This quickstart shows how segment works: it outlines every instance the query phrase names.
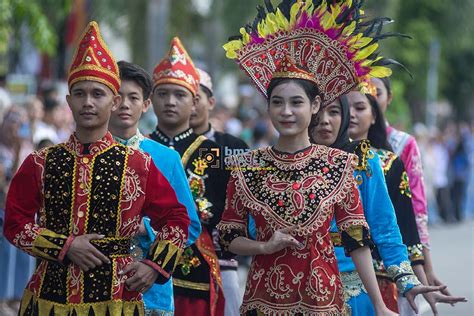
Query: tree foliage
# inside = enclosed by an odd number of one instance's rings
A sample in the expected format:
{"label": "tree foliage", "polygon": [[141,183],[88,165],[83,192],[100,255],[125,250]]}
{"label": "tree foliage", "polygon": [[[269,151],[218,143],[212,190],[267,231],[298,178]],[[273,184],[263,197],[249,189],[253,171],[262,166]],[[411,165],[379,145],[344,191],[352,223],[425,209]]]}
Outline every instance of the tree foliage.
{"label": "tree foliage", "polygon": [[[410,105],[415,121],[423,120],[425,115],[425,108],[427,79],[429,64],[429,48],[432,41],[436,40],[440,42],[439,76],[438,99],[447,99],[452,103],[459,118],[467,114],[468,110],[474,99],[472,88],[474,84],[474,79],[470,69],[474,69],[474,39],[472,35],[474,31],[474,2],[470,0],[460,0],[448,2],[443,0],[401,0],[395,1],[382,0],[378,1],[367,1],[370,14],[388,16],[396,21],[386,30],[399,32],[412,36],[412,40],[393,39],[387,40],[381,45],[385,54],[396,59],[404,64],[414,75],[413,79],[399,71],[395,71],[394,78],[402,83],[404,87],[404,96]],[[394,97],[402,97],[401,94]]]}
{"label": "tree foliage", "polygon": [[57,22],[64,20],[70,9],[71,4],[71,0],[0,0],[0,53],[6,53],[9,43],[14,42],[22,25],[28,26],[33,41],[36,47],[42,52],[52,55],[56,53],[58,42],[58,36],[57,31],[58,27]]}

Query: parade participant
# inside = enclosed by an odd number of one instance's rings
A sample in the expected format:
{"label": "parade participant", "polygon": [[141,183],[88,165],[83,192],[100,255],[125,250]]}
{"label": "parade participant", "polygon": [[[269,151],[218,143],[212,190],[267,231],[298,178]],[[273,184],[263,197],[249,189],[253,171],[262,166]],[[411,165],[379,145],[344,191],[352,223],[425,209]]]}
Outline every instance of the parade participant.
{"label": "parade participant", "polygon": [[173,276],[176,315],[214,315],[219,316],[224,314],[224,296],[222,290],[222,284],[218,260],[212,240],[212,232],[220,219],[224,206],[225,191],[228,179],[228,174],[220,163],[220,147],[215,143],[204,136],[195,134],[189,126],[190,117],[197,102],[197,95],[199,87],[199,75],[191,59],[177,37],[172,40],[169,54],[154,68],[153,79],[152,100],[154,111],[158,119],[158,124],[154,132],[149,136],[154,140],[177,151],[181,156],[181,162],[187,174],[189,185],[198,209],[198,214],[202,224],[202,232],[195,244],[186,248],[183,256]]}
{"label": "parade participant", "polygon": [[[433,285],[444,285],[435,273],[431,257],[429,242],[428,221],[428,212],[423,177],[423,173],[420,152],[415,138],[411,135],[405,132],[396,129],[388,124],[387,129],[388,140],[393,149],[394,153],[401,159],[405,167],[409,181],[412,197],[412,202],[421,243],[423,244],[423,253],[425,260],[424,268],[426,275],[428,284]],[[393,99],[390,78],[375,78],[371,80],[376,89],[376,98],[382,112],[384,114]],[[442,292],[446,295],[450,295],[449,291],[446,289]],[[406,303],[402,298],[401,303],[406,309]]]}
{"label": "parade participant", "polygon": [[[202,69],[197,68],[200,78],[200,83],[197,95],[198,100],[191,115],[190,122],[190,126],[196,134],[205,136],[209,139],[215,141],[221,148],[221,158],[232,155],[246,152],[249,146],[242,140],[230,134],[217,131],[212,127],[209,121],[209,115],[216,105],[216,100],[214,94],[212,81],[210,75]],[[241,300],[237,270],[238,268],[238,262],[232,257],[227,259],[222,251],[218,243],[218,235],[215,229],[213,235],[214,244],[218,258],[221,272],[222,282],[225,299],[225,316],[237,316]],[[220,197],[225,201],[225,196]],[[225,162],[222,158],[220,162]]]}
{"label": "parade participant", "polygon": [[[358,24],[359,2],[329,5],[323,0],[318,6],[310,2],[283,1],[276,10],[266,1],[266,10],[262,7],[252,25],[241,29],[241,36],[226,44],[227,57],[235,59],[267,99],[269,116],[280,135],[275,146],[263,148],[230,158],[228,165],[233,168],[227,192],[226,208],[219,227],[223,246],[233,253],[254,256],[240,313],[251,315],[310,315],[343,315],[345,308],[343,293],[329,232],[330,221],[335,216],[347,254],[351,255],[370,295],[378,315],[393,315],[384,304],[377,286],[370,253],[366,246],[371,242],[353,174],[354,170],[355,156],[336,149],[309,144],[308,128],[311,118],[319,109],[320,105],[325,106],[372,75],[385,74],[387,69],[379,66],[372,68],[373,61],[366,57],[377,48],[375,39],[362,37],[374,26],[369,22]],[[408,268],[399,275],[411,299],[421,292],[437,289],[421,287]],[[256,240],[247,239],[249,216],[256,222]],[[351,45],[360,40],[362,45]]]}
{"label": "parade participant", "polygon": [[[76,123],[76,129],[67,142],[35,152],[28,156],[12,180],[6,201],[5,235],[10,242],[41,260],[25,290],[19,315],[144,315],[141,291],[145,292],[154,282],[163,283],[168,280],[181,255],[187,239],[189,220],[185,207],[177,201],[175,193],[167,180],[156,168],[148,155],[115,142],[107,129],[111,111],[119,106],[121,98],[118,94],[120,82],[117,64],[102,38],[96,22],[90,22],[82,36],[69,71],[68,84],[70,94],[66,98]],[[130,254],[130,241],[138,232],[142,216],[150,217],[152,226],[156,231],[156,239],[145,259],[135,262]]]}
{"label": "parade participant", "polygon": [[[142,67],[121,60],[118,64],[121,82],[119,93],[122,98],[121,103],[117,110],[113,111],[109,123],[109,129],[116,141],[122,144],[144,152],[150,155],[156,167],[167,179],[177,195],[178,201],[186,207],[190,221],[187,246],[193,244],[201,232],[201,225],[196,212],[196,206],[193,200],[179,154],[175,151],[152,140],[143,136],[138,129],[139,120],[142,114],[146,112],[151,104],[150,96],[152,87],[152,81],[150,76]],[[145,314],[168,316],[174,314],[174,304],[172,278],[164,284],[156,284],[143,294],[145,306]],[[138,239],[138,244],[132,246],[134,254],[140,259],[147,253],[154,240],[155,236],[148,217],[144,217],[141,228],[142,235]]]}
{"label": "parade participant", "polygon": [[[350,108],[350,123],[348,131],[350,137],[357,141],[368,140],[374,151],[379,156],[389,194],[394,207],[398,223],[404,243],[407,247],[410,261],[416,275],[423,284],[427,284],[426,277],[423,267],[424,260],[423,255],[423,247],[420,242],[411,200],[411,192],[403,162],[391,151],[392,147],[388,142],[385,121],[384,117],[375,98],[375,87],[370,84],[369,94],[364,94],[358,91],[350,91],[342,100],[348,99],[345,108]],[[380,253],[374,251],[375,266],[380,289],[385,302],[392,310],[398,311],[397,300],[397,291],[391,283],[392,279],[385,269]],[[426,293],[425,298],[430,304],[435,316],[437,312],[435,302],[453,303],[463,301],[463,298],[457,298],[437,293]],[[413,313],[410,309],[404,308],[404,315]],[[380,215],[380,207],[377,203],[377,219]],[[374,225],[380,224],[378,220]],[[400,299],[404,299],[401,295]]]}

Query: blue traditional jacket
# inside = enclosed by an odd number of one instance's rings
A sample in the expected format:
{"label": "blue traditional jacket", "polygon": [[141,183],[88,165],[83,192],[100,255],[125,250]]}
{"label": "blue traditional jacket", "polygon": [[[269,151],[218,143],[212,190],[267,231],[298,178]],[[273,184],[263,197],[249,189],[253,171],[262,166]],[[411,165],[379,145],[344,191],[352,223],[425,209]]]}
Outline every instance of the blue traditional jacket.
{"label": "blue traditional jacket", "polygon": [[[389,196],[383,172],[380,162],[379,156],[370,150],[370,144],[366,141],[362,141],[356,150],[356,153],[359,157],[359,164],[354,174],[359,190],[361,199],[363,204],[364,212],[370,231],[371,236],[376,246],[386,268],[389,276],[395,281],[400,292],[404,293],[416,285],[420,284],[413,272],[406,247],[403,243],[393,206]],[[335,248],[336,255],[340,272],[351,272],[356,271],[352,258],[346,255],[343,247],[339,247],[335,220],[333,219],[331,226],[331,233]]]}

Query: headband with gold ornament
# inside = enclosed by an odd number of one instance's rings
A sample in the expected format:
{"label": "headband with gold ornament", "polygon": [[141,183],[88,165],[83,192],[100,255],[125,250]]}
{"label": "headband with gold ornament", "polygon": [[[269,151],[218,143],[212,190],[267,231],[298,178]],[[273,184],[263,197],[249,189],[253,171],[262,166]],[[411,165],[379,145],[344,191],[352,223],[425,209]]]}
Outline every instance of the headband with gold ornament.
{"label": "headband with gold ornament", "polygon": [[378,40],[389,36],[400,35],[392,33],[381,34],[382,26],[392,20],[380,18],[369,21],[362,19],[361,0],[316,0],[303,2],[299,0],[283,0],[275,10],[270,0],[265,0],[265,8],[258,6],[258,14],[253,23],[240,29],[240,35],[232,38],[224,47],[227,57],[236,61],[253,82],[261,93],[266,97],[266,90],[276,68],[278,61],[288,55],[298,64],[308,69],[315,76],[324,106],[356,87],[364,87],[371,77],[385,77],[391,75],[391,70],[384,66],[397,62],[377,56]]}
{"label": "headband with gold ornament", "polygon": [[275,70],[273,74],[271,79],[283,78],[300,79],[310,81],[317,85],[316,79],[314,75],[308,71],[304,70],[301,66],[298,66],[294,60],[288,55],[285,55],[281,60],[277,61]]}
{"label": "headband with gold ornament", "polygon": [[108,48],[101,35],[98,24],[92,20],[88,25],[83,33],[78,47],[74,55],[72,63],[69,70],[68,83],[69,90],[77,82],[87,80],[95,81],[107,85],[116,95],[120,87],[120,82],[119,69],[115,60]]}
{"label": "headband with gold ornament", "polygon": [[171,47],[166,57],[162,59],[158,65],[154,68],[153,77],[154,87],[160,84],[166,84],[168,83],[180,85],[188,89],[195,96],[199,88],[199,74],[187,52],[178,37],[174,37],[171,42]]}

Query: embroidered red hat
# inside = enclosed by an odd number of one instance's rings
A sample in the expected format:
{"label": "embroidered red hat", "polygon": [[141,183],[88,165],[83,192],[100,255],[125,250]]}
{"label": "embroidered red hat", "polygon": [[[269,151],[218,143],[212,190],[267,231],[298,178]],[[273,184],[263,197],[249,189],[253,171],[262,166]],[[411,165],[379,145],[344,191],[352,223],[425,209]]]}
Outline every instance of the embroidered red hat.
{"label": "embroidered red hat", "polygon": [[153,75],[154,87],[160,84],[166,84],[168,83],[180,85],[188,89],[195,96],[199,88],[199,74],[189,56],[178,37],[174,37],[171,42],[171,47],[166,57],[161,60],[154,70]]}
{"label": "embroidered red hat", "polygon": [[310,72],[297,65],[295,61],[288,55],[285,55],[282,59],[277,62],[276,66],[275,71],[272,76],[272,79],[281,78],[302,79],[310,81],[317,85],[317,81],[314,75]]}
{"label": "embroidered red hat", "polygon": [[94,81],[107,85],[116,95],[120,87],[120,82],[119,69],[113,56],[109,50],[100,33],[99,26],[95,21],[91,21],[86,28],[82,36],[78,47],[74,55],[72,63],[69,70],[68,85],[70,90],[74,83],[81,81],[88,80]]}

